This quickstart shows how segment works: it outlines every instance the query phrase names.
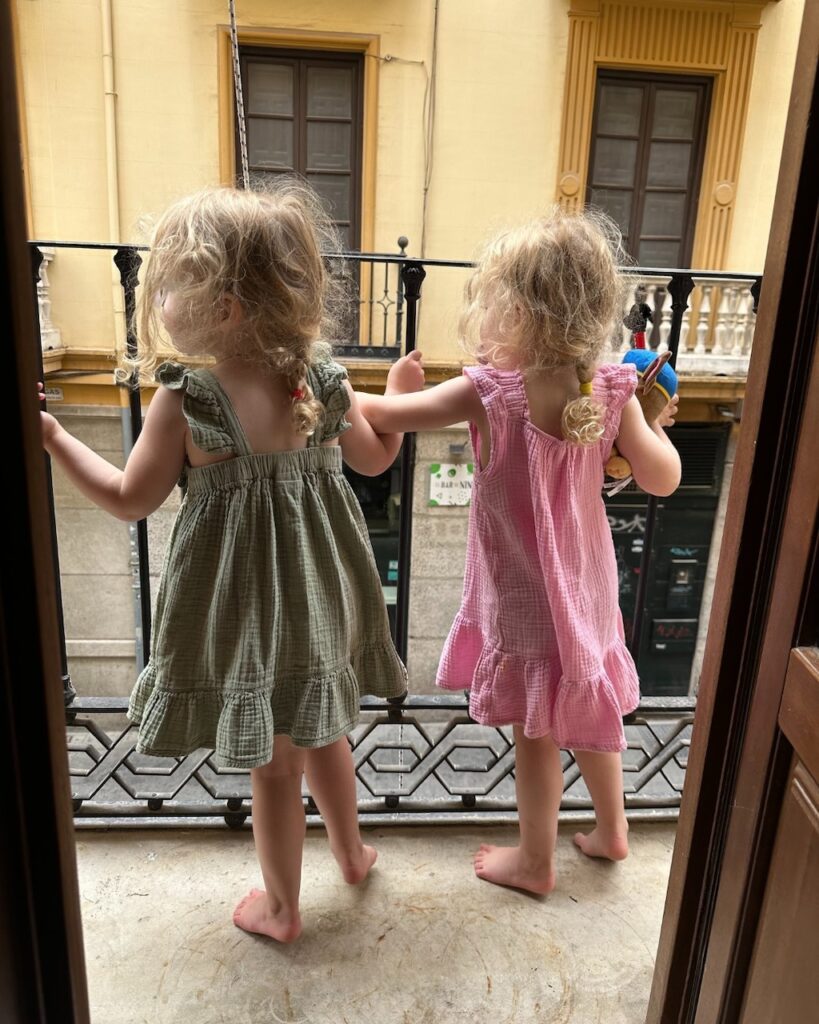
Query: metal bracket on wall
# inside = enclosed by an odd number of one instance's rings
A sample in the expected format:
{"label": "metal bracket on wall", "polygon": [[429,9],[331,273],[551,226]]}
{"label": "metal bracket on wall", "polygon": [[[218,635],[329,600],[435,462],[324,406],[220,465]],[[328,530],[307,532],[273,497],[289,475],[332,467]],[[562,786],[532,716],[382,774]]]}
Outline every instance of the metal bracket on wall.
{"label": "metal bracket on wall", "polygon": [[739,423],[741,420],[744,399],[739,399],[731,405],[719,405],[715,408],[721,417],[735,423]]}

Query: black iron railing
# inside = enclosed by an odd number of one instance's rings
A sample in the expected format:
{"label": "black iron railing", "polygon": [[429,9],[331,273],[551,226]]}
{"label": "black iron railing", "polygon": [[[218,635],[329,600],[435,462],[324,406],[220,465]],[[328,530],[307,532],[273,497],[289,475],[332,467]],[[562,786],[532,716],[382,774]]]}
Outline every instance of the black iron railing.
{"label": "black iron railing", "polygon": [[[456,695],[410,696],[398,707],[368,697],[361,701],[361,722],[350,737],[356,773],[359,814],[369,824],[490,821],[503,822],[515,820],[514,749],[512,729],[480,726],[469,718],[464,698]],[[121,698],[77,698],[69,717],[68,738],[75,823],[92,827],[130,824],[176,826],[220,824],[241,828],[250,813],[250,776],[246,771],[219,768],[205,749],[178,759],[148,757],[135,753],[136,728],[117,725],[128,703]],[[681,801],[694,708],[689,698],[647,698],[625,724],[628,749],[624,754],[624,789],[627,814],[632,821],[675,818]],[[564,819],[591,820],[592,804],[571,753],[563,752],[564,796],[560,813]],[[313,825],[321,819],[306,789],[304,795],[308,819]]]}
{"label": "black iron railing", "polygon": [[[511,730],[481,728],[468,719],[466,697],[409,697],[403,702],[361,701],[366,723],[353,738],[363,812],[392,820],[468,813],[503,818],[514,810]],[[246,774],[215,768],[207,751],[171,762],[136,755],[134,729],[115,724],[128,706],[125,699],[76,696],[68,673],[62,606],[60,610],[63,680],[68,716],[75,811],[79,820],[191,820],[223,818],[231,825],[245,820],[249,781]],[[405,255],[407,240],[400,238],[400,254],[344,253],[329,258],[359,267],[352,279],[358,313],[350,335],[336,346],[341,357],[392,359],[417,347],[419,301],[427,271],[471,267],[468,261],[416,259]],[[633,812],[671,813],[679,804],[694,703],[691,698],[647,698],[627,721],[629,748],[624,763],[628,809]],[[396,648],[407,659],[415,438],[407,434],[402,451],[396,631]],[[675,362],[683,319],[696,280],[717,284],[743,277],[751,282],[755,313],[762,279],[753,275],[628,267],[628,277],[665,282],[672,299],[672,317],[666,344]],[[42,241],[30,243],[35,289],[42,257],[37,247],[112,251],[123,289],[128,354],[136,354],[135,296],[144,246]],[[630,646],[635,653],[640,647],[657,499],[650,496],[645,511],[645,529]],[[147,523],[143,520],[137,526],[142,657],[149,658],[151,611]],[[143,425],[139,387],[129,387],[130,432],[135,441]],[[592,807],[586,793],[567,798],[563,806],[583,816]],[[570,757],[565,755],[566,794],[577,784]],[[60,575],[52,497],[55,580],[60,596]],[[461,734],[468,723],[475,738],[466,741]],[[445,726],[421,719],[449,717]],[[100,718],[112,724],[101,729]]]}

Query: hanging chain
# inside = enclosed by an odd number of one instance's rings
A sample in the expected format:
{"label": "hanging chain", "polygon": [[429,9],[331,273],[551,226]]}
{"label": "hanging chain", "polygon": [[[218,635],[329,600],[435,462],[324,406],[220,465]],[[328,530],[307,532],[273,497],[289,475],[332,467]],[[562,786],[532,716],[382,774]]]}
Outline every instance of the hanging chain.
{"label": "hanging chain", "polygon": [[250,189],[250,180],[245,117],[239,51],[235,7],[235,0],[229,0],[230,28],[237,124],[238,128],[241,163],[242,182],[245,189]]}

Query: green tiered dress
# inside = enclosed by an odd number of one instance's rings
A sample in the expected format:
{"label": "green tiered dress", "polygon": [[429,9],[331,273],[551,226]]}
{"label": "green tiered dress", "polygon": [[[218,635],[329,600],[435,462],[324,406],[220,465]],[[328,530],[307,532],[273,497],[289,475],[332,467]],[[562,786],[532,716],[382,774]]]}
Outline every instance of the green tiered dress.
{"label": "green tiered dress", "polygon": [[183,472],[185,495],[170,537],[157,599],[150,658],[133,691],[127,715],[139,728],[137,751],[150,755],[181,756],[199,748],[212,748],[219,764],[236,768],[260,767],[271,760],[274,735],[285,734],[299,747],[322,747],[346,735],[358,721],[360,692],[389,698],[406,692],[406,671],[393,647],[380,582],[361,509],[342,472],[341,448],[321,446],[350,428],[344,417],[349,407],[345,369],[328,359],[311,367],[309,384],[327,413],[306,449],[254,455],[226,394],[213,374],[167,362],[156,371],[160,384],[183,393],[183,410],[197,447],[208,453],[231,453],[236,458]]}

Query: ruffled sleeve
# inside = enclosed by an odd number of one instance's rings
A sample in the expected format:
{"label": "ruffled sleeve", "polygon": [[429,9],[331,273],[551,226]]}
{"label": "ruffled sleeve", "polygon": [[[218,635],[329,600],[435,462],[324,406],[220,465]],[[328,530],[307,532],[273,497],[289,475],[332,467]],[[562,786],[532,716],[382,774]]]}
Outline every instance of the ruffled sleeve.
{"label": "ruffled sleeve", "polygon": [[476,422],[469,423],[470,435],[479,475],[484,478],[493,475],[502,465],[499,454],[505,449],[511,421],[526,416],[526,403],[521,374],[516,371],[502,371],[486,366],[466,366],[462,372],[472,383],[480,400],[488,420],[491,439],[489,458],[484,465],[481,456],[482,442]]}
{"label": "ruffled sleeve", "polygon": [[325,414],[311,442],[315,444],[320,444],[338,437],[352,426],[345,417],[350,407],[350,397],[345,383],[348,375],[346,369],[328,357],[319,359],[308,369],[308,382],[316,398],[324,406]]}
{"label": "ruffled sleeve", "polygon": [[195,371],[175,362],[167,362],[156,368],[155,378],[163,386],[183,393],[183,413],[189,426],[194,444],[202,451],[215,454],[232,454],[237,450],[219,400],[207,380]]}
{"label": "ruffled sleeve", "polygon": [[601,442],[603,461],[607,461],[619,431],[622,412],[625,405],[634,394],[638,381],[636,369],[632,364],[604,364],[596,371],[594,379],[594,396],[605,406],[605,433]]}

